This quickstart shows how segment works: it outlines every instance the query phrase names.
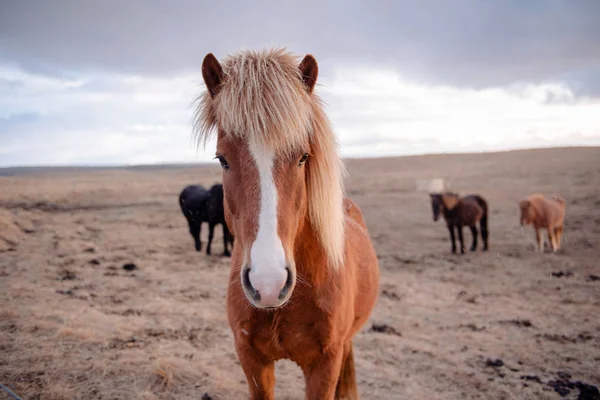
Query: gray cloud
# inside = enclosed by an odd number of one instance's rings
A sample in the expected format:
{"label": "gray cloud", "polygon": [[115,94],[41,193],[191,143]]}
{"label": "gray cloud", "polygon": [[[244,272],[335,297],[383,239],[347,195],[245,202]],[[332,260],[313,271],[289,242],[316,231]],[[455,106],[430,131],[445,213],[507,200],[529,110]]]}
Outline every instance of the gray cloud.
{"label": "gray cloud", "polygon": [[[21,0],[0,0],[0,166],[24,164],[82,164],[179,162],[209,160],[214,150],[196,150],[191,137],[191,101],[201,88],[200,64],[207,51],[221,57],[240,48],[286,46],[299,54],[312,52],[319,61],[323,86],[319,88],[340,139],[343,154],[355,157],[454,151],[473,151],[575,144],[600,145],[599,100],[584,97],[600,97],[600,27],[596,20],[600,12],[599,1],[533,0],[376,1],[278,2],[221,2],[137,0]],[[495,86],[488,90],[462,90]]]}
{"label": "gray cloud", "polygon": [[100,70],[123,73],[148,74],[169,74],[198,69],[205,53],[212,51],[219,57],[242,47],[284,45],[299,53],[311,52],[320,59],[325,73],[337,63],[394,67],[410,78],[433,83],[477,87],[508,84],[517,81],[539,82],[565,76],[581,88],[582,93],[591,91],[589,80],[600,76],[600,25],[596,22],[600,11],[600,1],[531,0],[526,2],[518,0],[492,1],[479,0],[433,1],[405,1],[351,2],[339,1],[269,2],[222,2],[135,0],[124,1],[30,0],[26,1],[3,1],[0,7],[0,61],[16,64],[25,69],[51,74],[67,74],[71,71]]}

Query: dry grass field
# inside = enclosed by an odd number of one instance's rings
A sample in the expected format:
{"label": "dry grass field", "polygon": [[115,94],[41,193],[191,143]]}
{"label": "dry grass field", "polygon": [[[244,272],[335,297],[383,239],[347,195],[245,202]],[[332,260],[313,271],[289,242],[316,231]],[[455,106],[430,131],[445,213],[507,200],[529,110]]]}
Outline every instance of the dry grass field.
{"label": "dry grass field", "polygon": [[[600,386],[600,148],[567,148],[466,155],[440,155],[378,159],[348,160],[347,192],[362,207],[379,259],[381,271],[380,297],[370,320],[354,340],[359,389],[363,399],[562,399],[598,399],[592,386]],[[225,294],[230,260],[219,256],[222,250],[221,229],[217,228],[212,257],[195,251],[177,201],[178,192],[190,182],[208,186],[221,180],[218,166],[189,166],[109,169],[65,169],[5,170],[0,178],[0,381],[25,399],[247,399],[246,382],[235,353],[225,313]],[[452,255],[444,222],[433,223],[428,194],[417,191],[417,180],[443,178],[460,194],[479,193],[490,203],[490,251]],[[568,201],[563,247],[559,253],[535,254],[533,228],[519,228],[518,200],[534,191],[561,195]],[[286,361],[277,364],[277,399],[303,399],[303,380],[298,366]],[[122,267],[130,262],[137,268],[129,271]],[[465,228],[466,243],[470,245],[470,232]],[[204,226],[202,236],[206,243],[207,230]]]}

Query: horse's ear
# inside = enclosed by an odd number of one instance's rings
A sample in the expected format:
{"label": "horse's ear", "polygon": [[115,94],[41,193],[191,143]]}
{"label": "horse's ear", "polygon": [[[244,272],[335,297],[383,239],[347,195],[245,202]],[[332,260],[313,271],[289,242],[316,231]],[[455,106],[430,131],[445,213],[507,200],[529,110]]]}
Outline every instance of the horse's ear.
{"label": "horse's ear", "polygon": [[318,65],[316,59],[311,54],[307,54],[304,58],[300,64],[299,67],[300,72],[307,91],[310,95],[312,93],[317,80],[318,74]]}
{"label": "horse's ear", "polygon": [[211,96],[213,98],[217,95],[220,89],[221,83],[223,76],[223,71],[221,66],[216,58],[212,53],[208,53],[205,57],[202,64],[202,73],[204,81]]}

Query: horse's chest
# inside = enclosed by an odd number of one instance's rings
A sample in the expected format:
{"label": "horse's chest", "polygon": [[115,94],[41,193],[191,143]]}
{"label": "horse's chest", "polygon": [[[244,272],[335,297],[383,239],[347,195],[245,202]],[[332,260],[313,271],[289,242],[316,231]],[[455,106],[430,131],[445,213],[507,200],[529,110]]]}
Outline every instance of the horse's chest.
{"label": "horse's chest", "polygon": [[329,324],[325,321],[319,323],[302,321],[302,318],[293,318],[279,317],[275,316],[265,324],[256,328],[253,332],[251,339],[252,345],[262,353],[269,356],[274,359],[292,359],[300,365],[310,363],[323,349],[326,345],[330,329]]}

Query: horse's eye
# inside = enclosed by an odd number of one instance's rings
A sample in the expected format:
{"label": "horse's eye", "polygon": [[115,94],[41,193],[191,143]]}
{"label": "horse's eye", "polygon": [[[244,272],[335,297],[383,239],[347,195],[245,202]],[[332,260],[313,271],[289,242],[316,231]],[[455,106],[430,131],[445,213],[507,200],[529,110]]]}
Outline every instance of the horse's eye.
{"label": "horse's eye", "polygon": [[307,160],[309,156],[308,153],[307,153],[303,154],[303,155],[299,161],[298,166],[302,166]]}
{"label": "horse's eye", "polygon": [[229,170],[229,166],[225,158],[221,155],[218,155],[214,158],[218,159],[221,165],[224,170]]}

